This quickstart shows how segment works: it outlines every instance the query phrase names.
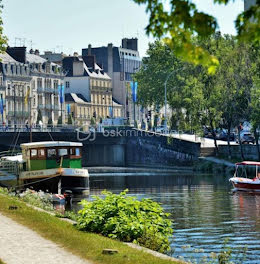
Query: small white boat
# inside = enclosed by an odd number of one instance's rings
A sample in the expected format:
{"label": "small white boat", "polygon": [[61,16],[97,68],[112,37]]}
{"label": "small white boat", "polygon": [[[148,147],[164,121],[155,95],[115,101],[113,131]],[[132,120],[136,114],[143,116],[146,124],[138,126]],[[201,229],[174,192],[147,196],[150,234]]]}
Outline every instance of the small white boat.
{"label": "small white boat", "polygon": [[248,161],[242,161],[244,162],[236,163],[236,168],[234,176],[228,180],[232,183],[235,191],[245,191],[256,192],[260,192],[260,162]]}

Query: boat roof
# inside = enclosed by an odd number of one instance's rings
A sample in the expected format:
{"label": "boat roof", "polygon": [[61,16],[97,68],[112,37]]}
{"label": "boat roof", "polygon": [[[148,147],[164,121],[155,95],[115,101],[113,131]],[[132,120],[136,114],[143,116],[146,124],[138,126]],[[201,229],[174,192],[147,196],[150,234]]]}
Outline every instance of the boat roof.
{"label": "boat roof", "polygon": [[260,166],[260,162],[252,161],[243,161],[235,164],[238,166],[239,165],[247,165]]}
{"label": "boat roof", "polygon": [[11,161],[15,161],[19,163],[22,163],[23,161],[22,155],[17,155],[13,156],[5,156],[1,158],[2,160]]}
{"label": "boat roof", "polygon": [[37,142],[27,143],[21,144],[21,148],[23,149],[30,148],[49,147],[78,147],[82,146],[82,143],[76,142],[58,141],[43,141],[41,142]]}

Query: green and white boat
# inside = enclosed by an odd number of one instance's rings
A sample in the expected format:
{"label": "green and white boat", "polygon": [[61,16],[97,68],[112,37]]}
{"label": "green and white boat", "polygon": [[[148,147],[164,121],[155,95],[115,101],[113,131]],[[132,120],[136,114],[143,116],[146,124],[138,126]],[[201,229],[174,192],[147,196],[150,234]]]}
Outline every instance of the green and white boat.
{"label": "green and white boat", "polygon": [[70,191],[74,194],[85,195],[89,195],[89,175],[87,169],[82,168],[82,143],[58,141],[48,141],[46,142],[37,142],[21,144],[22,153],[14,155],[5,155],[0,158],[0,184],[9,187],[15,187],[21,189],[32,188],[37,191],[41,190],[47,192],[62,194],[66,191]]}

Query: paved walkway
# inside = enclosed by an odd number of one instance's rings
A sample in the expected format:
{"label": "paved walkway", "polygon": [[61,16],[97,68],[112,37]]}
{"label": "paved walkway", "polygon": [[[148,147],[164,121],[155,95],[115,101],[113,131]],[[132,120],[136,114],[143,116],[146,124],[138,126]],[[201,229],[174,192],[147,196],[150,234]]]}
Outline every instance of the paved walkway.
{"label": "paved walkway", "polygon": [[48,240],[43,238],[39,235],[26,227],[19,224],[9,218],[4,216],[0,213],[0,259],[7,264],[40,264],[44,263],[53,264],[90,264],[90,262],[85,261],[74,255],[66,251],[59,246],[52,242]]}

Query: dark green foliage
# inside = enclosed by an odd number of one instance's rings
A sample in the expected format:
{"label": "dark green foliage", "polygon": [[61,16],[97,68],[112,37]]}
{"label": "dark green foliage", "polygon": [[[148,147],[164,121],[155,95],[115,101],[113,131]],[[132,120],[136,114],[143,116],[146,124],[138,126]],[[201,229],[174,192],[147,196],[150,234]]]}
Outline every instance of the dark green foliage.
{"label": "dark green foliage", "polygon": [[39,124],[39,121],[42,121],[42,114],[40,109],[39,108],[37,118],[37,122],[35,123]]}
{"label": "dark green foliage", "polygon": [[168,218],[169,214],[165,213],[162,207],[157,203],[149,199],[144,199],[139,201],[134,197],[126,196],[127,190],[118,195],[108,192],[104,192],[105,197],[104,199],[97,196],[94,197],[94,201],[91,202],[84,200],[80,203],[84,208],[78,212],[78,228],[82,230],[98,233],[108,237],[128,242],[133,242],[160,252],[167,252],[170,248],[170,244],[168,238],[172,235],[171,222]]}
{"label": "dark green foliage", "polygon": [[68,124],[70,125],[73,124],[72,117],[71,113],[70,115],[69,113],[67,125]]}
{"label": "dark green foliage", "polygon": [[62,117],[60,115],[57,122],[58,127],[59,126],[63,125],[62,124]]}
{"label": "dark green foliage", "polygon": [[52,127],[53,126],[53,122],[51,117],[49,117],[48,122],[48,127]]}
{"label": "dark green foliage", "polygon": [[[208,50],[200,45],[201,44],[193,41],[194,36],[198,36],[201,40],[207,38],[215,34],[218,27],[216,18],[206,13],[199,11],[196,6],[195,1],[187,0],[131,0],[139,4],[146,4],[146,12],[150,14],[148,26],[146,28],[146,34],[151,34],[157,39],[163,39],[171,48],[175,53],[177,57],[196,65],[200,64],[207,67],[209,73],[215,73],[219,64],[218,59]],[[257,6],[253,6],[248,10],[243,12],[237,17],[236,26],[238,34],[237,39],[251,43],[260,44],[260,0],[256,1]],[[232,1],[230,0],[211,0],[217,4],[226,4]]]}
{"label": "dark green foliage", "polygon": [[92,117],[91,118],[90,124],[93,125],[97,124],[96,123],[95,119]]}

